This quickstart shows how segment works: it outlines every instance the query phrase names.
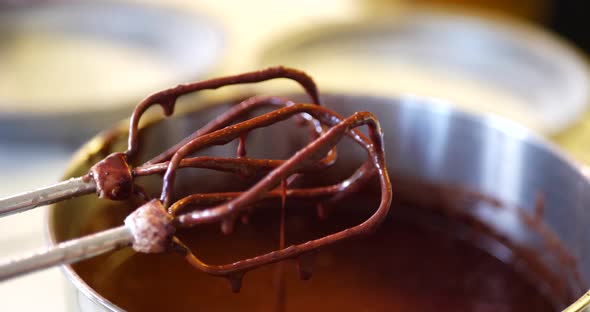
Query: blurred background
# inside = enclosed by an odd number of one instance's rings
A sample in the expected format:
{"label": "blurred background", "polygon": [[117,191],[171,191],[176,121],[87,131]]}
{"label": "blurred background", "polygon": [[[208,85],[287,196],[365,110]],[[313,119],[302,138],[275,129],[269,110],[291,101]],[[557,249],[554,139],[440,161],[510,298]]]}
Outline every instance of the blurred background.
{"label": "blurred background", "polygon": [[[237,73],[272,65],[290,65],[304,70],[314,77],[324,92],[341,92],[388,96],[416,95],[441,98],[460,109],[501,115],[521,123],[558,144],[581,163],[590,164],[590,71],[588,65],[590,19],[585,16],[583,0],[322,0],[234,0],[157,0],[78,2],[43,0],[0,0],[0,196],[39,187],[58,180],[72,154],[85,140],[129,115],[134,105],[149,93],[177,84],[214,76]],[[63,311],[71,308],[75,298],[68,298],[67,283],[57,268],[0,284],[0,311]],[[43,208],[0,220],[0,258],[44,245]],[[186,96],[180,99],[180,105],[187,108],[235,92],[294,92],[289,83],[275,82]]]}

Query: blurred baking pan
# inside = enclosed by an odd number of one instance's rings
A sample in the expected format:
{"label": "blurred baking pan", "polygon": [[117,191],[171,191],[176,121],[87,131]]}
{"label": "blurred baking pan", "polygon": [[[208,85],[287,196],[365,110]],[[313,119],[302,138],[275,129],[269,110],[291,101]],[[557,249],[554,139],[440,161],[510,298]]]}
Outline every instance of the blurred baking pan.
{"label": "blurred baking pan", "polygon": [[316,26],[284,37],[270,46],[262,56],[261,63],[266,65],[279,63],[305,69],[315,78],[324,90],[386,95],[396,95],[408,93],[445,99],[466,110],[491,112],[509,117],[545,134],[553,134],[563,129],[577,119],[590,103],[590,76],[587,62],[575,48],[555,35],[532,25],[506,18],[469,16],[454,12],[420,9],[383,20],[366,20],[359,23]]}
{"label": "blurred baking pan", "polygon": [[0,7],[0,139],[82,140],[129,114],[134,104],[153,91],[179,83],[196,79],[208,75],[221,60],[224,42],[223,33],[214,20],[204,16],[161,7],[117,2],[64,2],[59,1],[39,5]]}

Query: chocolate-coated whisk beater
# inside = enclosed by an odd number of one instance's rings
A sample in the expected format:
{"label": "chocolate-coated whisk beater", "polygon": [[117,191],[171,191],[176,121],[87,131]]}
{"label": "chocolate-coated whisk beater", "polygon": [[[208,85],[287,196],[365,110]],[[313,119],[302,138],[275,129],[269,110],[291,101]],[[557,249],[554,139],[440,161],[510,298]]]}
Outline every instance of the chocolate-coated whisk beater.
{"label": "chocolate-coated whisk beater", "polygon": [[[37,207],[96,192],[98,196],[115,200],[125,200],[133,193],[133,177],[143,175],[150,175],[163,170],[166,166],[165,161],[169,159],[179,147],[191,139],[221,128],[241,117],[246,112],[261,106],[285,106],[294,104],[287,99],[279,97],[262,96],[248,99],[209,123],[180,142],[133,171],[129,164],[135,160],[139,144],[138,137],[140,119],[150,106],[160,105],[167,117],[173,113],[177,98],[188,93],[211,89],[216,89],[224,86],[248,83],[253,83],[280,78],[284,78],[293,80],[301,85],[314,103],[319,105],[319,95],[313,79],[303,72],[294,69],[283,67],[272,67],[264,70],[212,79],[189,84],[181,85],[152,94],[143,100],[137,105],[132,114],[129,128],[128,149],[123,153],[116,153],[107,157],[93,168],[87,175],[58,183],[54,185],[0,199],[0,217],[22,212]],[[185,159],[180,166],[185,167],[216,167],[220,166],[227,171],[248,167],[245,165],[237,165],[233,160],[213,162],[209,159]],[[319,134],[322,130],[317,121],[309,120],[308,116],[302,116],[314,125],[314,130]],[[106,167],[117,172],[103,171]],[[327,158],[326,164],[330,162]]]}
{"label": "chocolate-coated whisk beater", "polygon": [[[139,105],[131,119],[129,149],[124,153],[115,153],[100,162],[90,171],[101,196],[115,199],[127,197],[134,193],[133,178],[140,175],[164,172],[162,192],[159,199],[151,199],[126,218],[124,226],[61,244],[51,250],[8,262],[0,267],[0,279],[6,278],[52,265],[77,261],[117,248],[131,245],[137,252],[152,253],[173,251],[182,253],[191,266],[210,274],[227,277],[235,291],[239,290],[241,277],[248,271],[267,264],[302,256],[314,250],[351,237],[368,233],[375,229],[387,215],[391,201],[391,187],[385,164],[381,127],[375,116],[366,112],[359,112],[345,118],[328,109],[315,104],[299,104],[277,97],[253,97],[234,107],[172,148],[139,167],[131,168],[127,163],[137,153],[137,126],[141,115],[150,105],[161,104],[167,114],[172,114],[174,99],[184,92],[193,92],[195,88],[181,86],[150,96]],[[333,205],[340,199],[352,193],[376,175],[379,179],[381,191],[381,202],[374,214],[361,224],[327,236],[301,244],[293,245],[266,254],[224,265],[210,265],[204,263],[174,235],[176,230],[208,223],[221,223],[224,232],[230,232],[235,219],[249,212],[262,202],[278,198],[297,198],[309,200],[322,207],[326,204]],[[286,160],[247,158],[245,144],[248,132],[300,115],[313,126],[312,141]],[[195,167],[234,172],[245,175],[262,172],[268,173],[245,192],[193,194],[172,203],[176,171],[182,167]],[[348,136],[367,151],[368,160],[347,179],[338,184],[309,188],[290,188],[290,182],[311,170],[317,170],[333,165],[336,155],[335,146],[344,136]],[[210,146],[224,144],[239,139],[237,158],[208,157],[204,156],[189,158],[190,154]],[[228,124],[257,106],[271,104],[279,107],[271,112],[230,125]],[[317,103],[317,94],[310,78],[301,83]],[[367,125],[369,131],[367,137],[355,128]],[[291,74],[293,70],[272,68],[271,73],[282,72]],[[196,205],[210,207],[202,210],[189,210]],[[100,181],[104,173],[115,180]],[[304,267],[300,276],[310,277]],[[206,80],[202,85],[211,86]],[[308,77],[297,71],[300,77]]]}

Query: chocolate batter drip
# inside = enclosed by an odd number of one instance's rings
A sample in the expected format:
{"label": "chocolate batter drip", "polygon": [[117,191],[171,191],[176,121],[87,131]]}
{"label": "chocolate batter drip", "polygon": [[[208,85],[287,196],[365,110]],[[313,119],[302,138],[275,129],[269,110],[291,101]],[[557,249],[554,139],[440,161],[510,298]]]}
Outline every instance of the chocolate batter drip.
{"label": "chocolate batter drip", "polygon": [[[279,262],[277,265],[275,275],[276,292],[275,299],[275,312],[282,312],[286,310],[286,302],[287,298],[286,289],[286,285],[284,267],[284,262]],[[286,196],[287,184],[286,180],[281,180],[281,205],[279,233],[279,250],[285,249],[286,206]]]}

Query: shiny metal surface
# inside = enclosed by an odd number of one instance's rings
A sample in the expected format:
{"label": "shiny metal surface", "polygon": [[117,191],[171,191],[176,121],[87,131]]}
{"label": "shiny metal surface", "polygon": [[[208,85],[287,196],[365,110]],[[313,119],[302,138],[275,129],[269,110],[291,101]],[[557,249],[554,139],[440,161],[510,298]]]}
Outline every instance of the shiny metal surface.
{"label": "shiny metal surface", "polygon": [[25,256],[10,259],[0,264],[0,281],[8,279],[33,272],[56,265],[73,263],[79,261],[131,244],[133,240],[133,236],[126,226],[120,227],[85,237],[61,243],[54,247],[38,251]]}
{"label": "shiny metal surface", "polygon": [[[385,135],[386,155],[395,193],[395,177],[401,175],[412,175],[436,182],[459,185],[490,195],[533,214],[537,194],[543,193],[545,205],[543,220],[579,262],[579,269],[584,283],[590,283],[590,212],[590,183],[588,177],[590,169],[573,161],[555,146],[520,126],[502,118],[458,112],[442,101],[410,97],[394,98],[332,95],[323,98],[326,105],[345,115],[364,110],[373,112],[381,121]],[[145,129],[143,157],[148,157],[177,141],[185,135],[219,114],[225,107],[216,106],[203,109],[195,113],[157,123]],[[49,240],[54,244],[77,236],[81,226],[92,219],[93,210],[100,209],[99,201],[92,195],[54,205],[48,216]],[[253,132],[248,140],[248,151],[254,155],[282,157],[290,153],[293,145],[305,139],[286,122],[280,129],[271,129],[272,133],[284,132],[279,135]],[[512,214],[489,211],[482,219],[539,253],[539,258],[551,268],[559,268],[537,239],[526,232],[526,225]],[[78,297],[82,311],[121,311],[116,306],[89,288],[70,266],[64,266],[64,272],[79,291]],[[82,175],[93,164],[94,154],[104,141],[104,136],[99,136],[83,148],[72,161],[66,177]],[[345,162],[363,159],[363,151],[345,146],[339,149],[339,160]],[[206,180],[209,184],[218,182],[208,178],[206,170],[194,175],[187,171],[178,181],[188,178]],[[107,153],[125,147],[124,125],[121,126],[121,136]],[[233,153],[235,146],[217,147],[211,153]],[[575,293],[581,297],[587,289],[578,289]],[[566,274],[564,279],[574,279]]]}
{"label": "shiny metal surface", "polygon": [[0,199],[0,217],[10,216],[9,215],[26,211],[33,208],[46,205],[71,198],[75,196],[79,196],[92,193],[96,191],[96,185],[92,179],[86,179],[83,177],[77,177],[45,187],[31,191],[18,194]]}

